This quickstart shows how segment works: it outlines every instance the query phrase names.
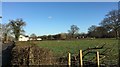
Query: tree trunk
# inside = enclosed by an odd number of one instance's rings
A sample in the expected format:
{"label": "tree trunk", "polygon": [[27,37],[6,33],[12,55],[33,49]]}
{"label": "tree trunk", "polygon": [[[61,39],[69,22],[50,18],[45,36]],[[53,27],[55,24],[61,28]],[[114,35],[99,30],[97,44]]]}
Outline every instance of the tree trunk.
{"label": "tree trunk", "polygon": [[7,42],[7,34],[5,32],[4,38],[4,42]]}
{"label": "tree trunk", "polygon": [[19,36],[15,35],[15,41],[18,41]]}
{"label": "tree trunk", "polygon": [[116,36],[117,34],[117,39],[119,39],[119,31],[117,29]]}
{"label": "tree trunk", "polygon": [[116,39],[119,39],[119,31],[117,30],[115,30],[115,35]]}

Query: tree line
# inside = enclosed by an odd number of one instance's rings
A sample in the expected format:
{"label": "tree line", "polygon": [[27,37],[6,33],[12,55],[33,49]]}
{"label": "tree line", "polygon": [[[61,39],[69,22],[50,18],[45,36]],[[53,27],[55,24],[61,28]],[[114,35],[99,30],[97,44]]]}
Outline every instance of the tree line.
{"label": "tree line", "polygon": [[105,15],[105,18],[98,24],[101,26],[97,26],[93,25],[88,29],[88,36],[92,37],[103,38],[115,38],[113,37],[118,38],[119,38],[120,32],[120,10],[113,10],[109,12]]}
{"label": "tree line", "polygon": [[[89,38],[93,37],[91,38],[119,38],[120,32],[120,11],[118,10],[113,10],[109,12],[108,12],[103,19],[99,24],[99,26],[93,25],[92,26],[88,28],[88,33],[79,33],[79,29],[80,30],[78,26],[76,25],[71,25],[70,30],[69,28],[68,33],[61,33],[53,35],[49,35],[37,36],[35,34],[31,34],[31,37],[40,37],[44,40],[61,40],[74,39],[87,38],[91,37]],[[2,31],[2,39],[5,41],[10,40],[8,39],[12,38],[16,41],[18,41],[19,36],[25,32],[23,28],[26,24],[26,22],[21,19],[18,19],[14,20],[9,20],[9,23],[7,24],[0,24],[0,31]]]}
{"label": "tree line", "polygon": [[78,25],[71,25],[70,30],[68,30],[68,33],[62,33],[54,35],[50,35],[46,36],[46,35],[40,37],[46,40],[49,40],[56,39],[54,40],[59,39],[65,39],[63,40],[68,39],[73,39],[88,38],[119,38],[120,36],[120,11],[116,10],[113,10],[109,12],[105,15],[105,19],[104,17],[103,19],[99,24],[99,26],[93,25],[92,26],[88,28],[88,33],[79,33],[79,27],[76,26]]}

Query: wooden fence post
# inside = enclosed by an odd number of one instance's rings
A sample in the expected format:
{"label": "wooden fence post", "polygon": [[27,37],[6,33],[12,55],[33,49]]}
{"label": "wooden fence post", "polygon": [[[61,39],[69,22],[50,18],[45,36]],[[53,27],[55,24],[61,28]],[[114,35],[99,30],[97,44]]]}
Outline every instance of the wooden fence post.
{"label": "wooden fence post", "polygon": [[71,55],[68,51],[68,66],[70,67],[71,63]]}
{"label": "wooden fence post", "polygon": [[80,50],[80,60],[79,64],[80,62],[80,67],[83,67],[82,55],[82,50]]}
{"label": "wooden fence post", "polygon": [[96,54],[97,60],[96,58],[97,62],[97,67],[100,67],[99,58],[99,52],[97,50],[97,56]]}

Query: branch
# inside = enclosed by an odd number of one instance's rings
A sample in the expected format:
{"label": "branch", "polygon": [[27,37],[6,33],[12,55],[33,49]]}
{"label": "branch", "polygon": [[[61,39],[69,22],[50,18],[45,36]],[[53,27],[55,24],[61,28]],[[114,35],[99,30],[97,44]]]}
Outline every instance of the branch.
{"label": "branch", "polygon": [[98,46],[91,48],[90,47],[84,50],[83,51],[83,52],[91,50],[101,49],[106,45],[104,44],[100,47]]}

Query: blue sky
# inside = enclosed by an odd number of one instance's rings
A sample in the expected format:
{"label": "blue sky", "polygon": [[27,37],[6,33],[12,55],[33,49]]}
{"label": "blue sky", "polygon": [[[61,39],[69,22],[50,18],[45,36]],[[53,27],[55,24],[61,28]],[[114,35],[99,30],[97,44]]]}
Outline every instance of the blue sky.
{"label": "blue sky", "polygon": [[30,35],[30,34],[34,33],[38,35],[45,35],[61,33],[66,32],[69,30],[71,25],[77,25],[80,29],[80,33],[83,32],[87,32],[89,27],[92,25],[98,25],[108,12],[112,10],[117,9],[118,4],[116,3],[118,2],[5,2],[3,3],[2,4],[2,12],[3,20],[2,18],[3,23],[8,23],[8,20],[12,19],[23,18],[23,19],[26,23],[27,24],[24,28],[26,32],[26,34]]}
{"label": "blue sky", "polygon": [[0,17],[2,14],[2,3],[0,1]]}
{"label": "blue sky", "polygon": [[3,2],[118,2],[120,0],[3,0]]}

